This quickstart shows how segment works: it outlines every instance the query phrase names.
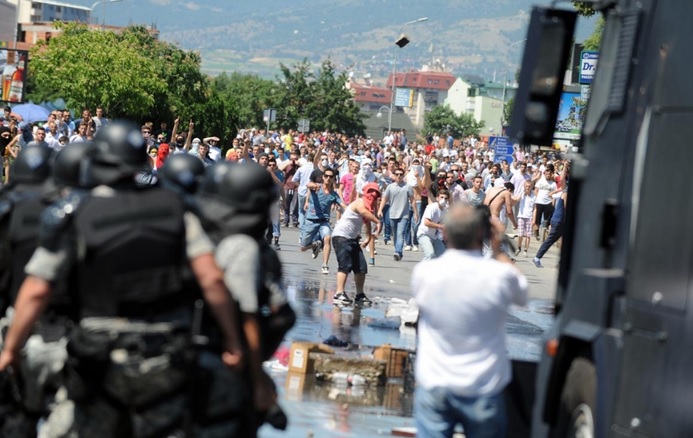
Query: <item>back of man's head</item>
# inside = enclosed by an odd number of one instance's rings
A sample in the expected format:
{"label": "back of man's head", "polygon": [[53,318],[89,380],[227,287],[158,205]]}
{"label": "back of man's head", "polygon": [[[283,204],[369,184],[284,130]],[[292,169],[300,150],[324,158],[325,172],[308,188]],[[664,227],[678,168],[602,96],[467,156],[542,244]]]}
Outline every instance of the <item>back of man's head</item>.
{"label": "back of man's head", "polygon": [[484,215],[479,211],[471,206],[457,204],[459,205],[453,205],[446,215],[443,221],[445,232],[449,246],[455,249],[471,250],[472,249],[480,249],[482,245]]}

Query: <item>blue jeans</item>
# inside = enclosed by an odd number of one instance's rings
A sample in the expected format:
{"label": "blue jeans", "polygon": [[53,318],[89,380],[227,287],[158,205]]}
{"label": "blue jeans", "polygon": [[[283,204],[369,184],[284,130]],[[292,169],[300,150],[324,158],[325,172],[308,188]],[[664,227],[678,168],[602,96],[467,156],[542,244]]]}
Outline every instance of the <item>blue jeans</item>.
{"label": "blue jeans", "polygon": [[307,219],[305,221],[305,226],[301,230],[301,244],[303,247],[307,247],[317,240],[322,240],[326,237],[331,235],[331,229],[329,221],[320,222]]}
{"label": "blue jeans", "polygon": [[418,386],[415,391],[414,406],[414,415],[418,436],[430,438],[452,437],[456,425],[461,423],[466,438],[502,438],[506,437],[507,419],[504,396],[502,392],[495,395],[475,397],[465,397],[453,394],[446,388],[439,388],[425,389]]}
{"label": "blue jeans", "polygon": [[306,199],[306,196],[303,196],[299,194],[298,197],[298,217],[300,229],[303,230],[303,229],[305,225],[305,211],[304,207]]}
{"label": "blue jeans", "polygon": [[417,235],[419,226],[420,226],[422,220],[423,214],[428,203],[428,198],[423,198],[415,201],[416,210],[418,214],[418,220],[416,223],[412,223],[412,228],[413,244],[419,246],[419,240]]}
{"label": "blue jeans", "polygon": [[541,259],[553,244],[562,236],[562,232],[563,224],[560,222],[552,222],[550,231],[545,241],[541,245],[535,257]]}
{"label": "blue jeans", "polygon": [[390,218],[390,222],[392,230],[392,234],[394,239],[395,253],[401,257],[403,253],[403,249],[406,230],[409,229],[409,218],[406,214],[403,218],[394,219]]}
{"label": "blue jeans", "polygon": [[428,260],[439,257],[445,250],[445,246],[442,240],[438,239],[432,239],[427,235],[424,234],[418,237],[419,245],[424,254],[423,260]]}
{"label": "blue jeans", "polygon": [[298,214],[298,197],[297,190],[286,190],[285,194],[285,198],[284,221],[285,226],[288,226],[290,224],[296,224],[298,220],[297,218]]}
{"label": "blue jeans", "polygon": [[[411,229],[413,225],[413,209],[409,206],[407,216],[409,223],[407,227],[404,232],[404,241],[406,246],[411,246],[412,244],[412,229]],[[416,239],[415,235],[413,239]]]}
{"label": "blue jeans", "polygon": [[389,215],[389,204],[386,204],[383,208],[383,216],[382,220],[383,224],[384,241],[389,242],[392,237],[392,230]]}

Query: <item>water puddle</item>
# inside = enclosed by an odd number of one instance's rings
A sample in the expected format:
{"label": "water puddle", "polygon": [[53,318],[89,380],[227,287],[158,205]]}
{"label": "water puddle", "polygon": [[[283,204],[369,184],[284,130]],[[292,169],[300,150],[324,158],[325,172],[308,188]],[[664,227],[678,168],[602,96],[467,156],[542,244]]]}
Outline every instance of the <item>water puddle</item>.
{"label": "water puddle", "polygon": [[[405,385],[404,379],[389,379],[387,385],[378,387],[335,385],[317,380],[314,376],[304,376],[286,372],[285,368],[276,364],[269,370],[279,390],[279,399],[290,420],[288,431],[276,431],[265,425],[260,432],[261,437],[367,437],[390,436],[394,427],[414,427],[412,415],[413,396],[410,381]],[[367,281],[365,293],[374,301],[373,307],[339,307],[331,304],[335,288],[334,276],[318,277],[313,274],[301,275],[288,277],[288,288],[290,299],[298,317],[296,326],[288,333],[284,346],[287,350],[293,341],[328,342],[339,356],[370,356],[374,347],[389,343],[392,347],[414,351],[416,346],[416,330],[412,327],[400,327],[399,312],[406,307],[406,300],[388,297],[388,292],[380,288],[369,288]],[[511,309],[506,328],[508,351],[511,358],[533,361],[539,360],[543,333],[553,321],[552,302],[548,300],[533,300],[525,307]]]}

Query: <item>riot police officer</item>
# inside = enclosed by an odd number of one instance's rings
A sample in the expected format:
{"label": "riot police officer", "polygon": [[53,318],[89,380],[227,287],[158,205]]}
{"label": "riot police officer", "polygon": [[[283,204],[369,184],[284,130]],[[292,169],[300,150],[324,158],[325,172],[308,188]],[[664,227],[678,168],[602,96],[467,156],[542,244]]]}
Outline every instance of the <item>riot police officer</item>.
{"label": "riot police officer", "polygon": [[70,334],[68,346],[67,386],[70,398],[75,404],[73,430],[78,436],[135,437],[167,433],[179,427],[185,412],[188,368],[187,358],[193,298],[184,293],[180,271],[188,262],[221,333],[221,360],[229,367],[239,367],[242,355],[231,296],[223,282],[223,275],[214,262],[213,247],[196,216],[186,211],[179,195],[159,187],[137,188],[135,175],[147,161],[145,141],[135,125],[125,122],[113,122],[99,131],[90,150],[85,182],[94,186],[88,195],[57,204],[43,212],[40,244],[26,267],[27,276],[19,291],[15,315],[0,358],[0,371],[18,363],[18,353],[33,325],[50,299],[60,272],[69,271],[69,289],[78,304],[75,327]]}
{"label": "riot police officer", "polygon": [[[51,193],[50,186],[47,182],[51,170],[52,150],[43,146],[27,146],[21,150],[12,166],[12,182],[4,188],[0,200],[0,310],[5,317],[0,322],[3,333],[13,314],[13,306],[19,287],[24,279],[23,269],[38,244],[38,232],[37,225]],[[51,317],[43,319],[40,332],[32,335],[29,347],[24,351],[25,360],[19,372],[20,381],[24,382],[17,395],[21,397],[21,405],[6,413],[1,420],[0,436],[8,437],[23,437],[32,436],[38,419],[46,414],[47,388],[59,386],[60,369],[66,358],[65,342],[60,339],[64,331],[54,318],[55,305],[51,307]]]}
{"label": "riot police officer", "polygon": [[[269,359],[295,321],[295,314],[288,304],[283,284],[281,264],[275,251],[263,237],[272,204],[278,200],[277,186],[267,170],[253,163],[243,164],[220,162],[208,168],[198,191],[197,204],[206,231],[216,245],[215,257],[218,265],[224,270],[227,287],[232,291],[240,309],[247,350],[250,385],[253,411],[245,414],[245,436],[254,436],[263,420],[279,428],[286,427],[285,418],[276,404],[276,393],[270,378],[262,371],[262,361]],[[272,418],[267,419],[268,411]]]}
{"label": "riot police officer", "polygon": [[205,168],[200,159],[190,154],[174,154],[168,156],[164,162],[164,164],[159,170],[159,175],[162,185],[185,196],[194,194],[205,172]]}

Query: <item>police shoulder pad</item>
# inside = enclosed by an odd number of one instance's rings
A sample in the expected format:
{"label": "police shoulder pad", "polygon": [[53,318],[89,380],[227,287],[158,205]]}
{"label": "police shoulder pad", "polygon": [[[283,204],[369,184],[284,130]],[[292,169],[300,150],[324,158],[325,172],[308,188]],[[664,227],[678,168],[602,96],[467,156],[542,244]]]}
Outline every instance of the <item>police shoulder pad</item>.
{"label": "police shoulder pad", "polygon": [[61,233],[67,228],[79,207],[88,196],[86,192],[75,190],[49,206],[43,211],[41,219],[41,227],[39,235],[40,246],[50,250],[57,250],[59,245]]}

